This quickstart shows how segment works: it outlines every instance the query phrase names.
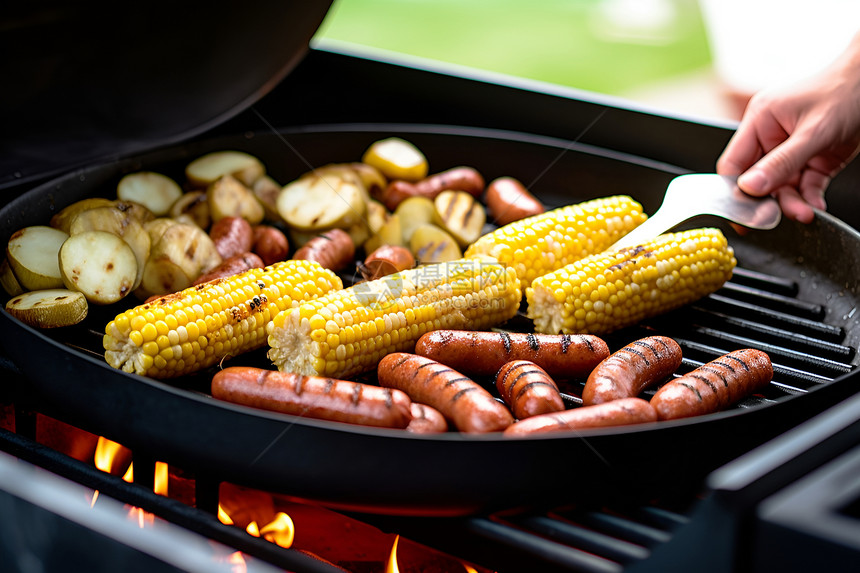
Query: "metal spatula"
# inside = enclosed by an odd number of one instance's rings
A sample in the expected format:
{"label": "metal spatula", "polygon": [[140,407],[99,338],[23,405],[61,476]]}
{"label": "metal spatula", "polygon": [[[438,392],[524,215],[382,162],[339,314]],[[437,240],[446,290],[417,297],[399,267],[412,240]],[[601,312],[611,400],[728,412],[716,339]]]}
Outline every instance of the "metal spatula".
{"label": "metal spatula", "polygon": [[643,244],[692,217],[707,214],[716,215],[743,226],[756,229],[772,229],[777,226],[781,218],[781,210],[776,200],[771,197],[757,198],[747,195],[738,188],[735,177],[730,177],[713,174],[688,174],[675,177],[667,187],[663,202],[658,211],[641,225],[615,243],[609,250],[616,250]]}

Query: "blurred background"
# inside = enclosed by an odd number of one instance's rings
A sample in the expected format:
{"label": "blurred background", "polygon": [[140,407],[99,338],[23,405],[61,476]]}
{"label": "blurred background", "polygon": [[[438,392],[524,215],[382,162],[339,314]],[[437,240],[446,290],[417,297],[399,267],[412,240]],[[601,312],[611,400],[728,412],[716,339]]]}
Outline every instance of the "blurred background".
{"label": "blurred background", "polygon": [[316,37],[338,41],[610,95],[655,108],[660,112],[721,120],[737,120],[750,94],[768,85],[801,79],[827,63],[843,49],[860,24],[860,2],[854,0],[610,0],[336,0]]}

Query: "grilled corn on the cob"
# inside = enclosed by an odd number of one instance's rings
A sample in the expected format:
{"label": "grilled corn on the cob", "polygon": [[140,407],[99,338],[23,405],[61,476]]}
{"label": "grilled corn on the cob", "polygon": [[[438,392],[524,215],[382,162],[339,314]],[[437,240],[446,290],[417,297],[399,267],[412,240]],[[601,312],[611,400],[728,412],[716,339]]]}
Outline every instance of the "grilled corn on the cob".
{"label": "grilled corn on the cob", "polygon": [[689,303],[717,290],[731,277],[736,261],[734,254],[725,237],[717,228],[706,228],[662,235],[652,241],[640,246],[589,256],[563,268],[536,279],[526,291],[528,303],[528,316],[534,320],[536,331],[544,333],[581,333],[604,334]]}
{"label": "grilled corn on the cob", "polygon": [[465,256],[484,254],[494,257],[502,263],[514,267],[524,290],[537,277],[553,271],[589,255],[603,251],[646,219],[641,205],[628,196],[610,196],[563,207],[511,223],[481,237],[467,249]]}
{"label": "grilled corn on the cob", "polygon": [[340,278],[314,261],[290,260],[261,269],[253,269],[241,274],[204,283],[135,307],[119,315],[107,325],[103,343],[106,360],[112,367],[156,378],[168,378],[190,373],[210,366],[225,358],[264,346],[266,342],[266,325],[278,312],[342,287]]}
{"label": "grilled corn on the cob", "polygon": [[517,312],[521,296],[515,271],[485,256],[418,267],[332,293],[278,314],[269,327],[269,357],[279,369],[304,374],[343,378],[375,368],[382,357],[392,352],[411,351],[419,337],[427,331],[437,329],[486,329],[504,322]]}

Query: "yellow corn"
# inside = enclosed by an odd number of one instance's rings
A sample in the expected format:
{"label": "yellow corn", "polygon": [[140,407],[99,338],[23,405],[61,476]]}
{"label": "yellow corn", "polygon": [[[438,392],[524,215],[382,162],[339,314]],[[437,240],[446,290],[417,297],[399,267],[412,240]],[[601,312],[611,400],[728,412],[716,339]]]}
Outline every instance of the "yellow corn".
{"label": "yellow corn", "polygon": [[212,366],[222,359],[264,346],[266,342],[266,326],[278,312],[342,287],[340,278],[314,261],[290,260],[261,269],[253,269],[240,274],[198,285],[135,307],[119,315],[107,325],[103,343],[106,360],[112,367],[160,379],[183,375]]}
{"label": "yellow corn", "polygon": [[581,333],[604,334],[689,303],[719,289],[731,276],[736,263],[733,250],[719,229],[707,228],[662,235],[645,245],[590,256],[535,280],[526,291],[529,318],[534,320],[536,331],[544,333]]}
{"label": "yellow corn", "polygon": [[373,369],[384,356],[392,352],[413,350],[417,339],[426,332],[437,329],[488,329],[516,315],[522,297],[514,270],[486,257],[476,257],[418,267],[332,293],[278,314],[269,327],[269,357],[279,369],[304,374],[343,378]]}
{"label": "yellow corn", "polygon": [[555,270],[591,254],[603,251],[646,219],[641,205],[628,196],[612,196],[563,207],[511,223],[481,237],[467,249],[465,256],[485,254],[495,258],[504,264],[515,267],[522,289],[527,288],[535,278]]}

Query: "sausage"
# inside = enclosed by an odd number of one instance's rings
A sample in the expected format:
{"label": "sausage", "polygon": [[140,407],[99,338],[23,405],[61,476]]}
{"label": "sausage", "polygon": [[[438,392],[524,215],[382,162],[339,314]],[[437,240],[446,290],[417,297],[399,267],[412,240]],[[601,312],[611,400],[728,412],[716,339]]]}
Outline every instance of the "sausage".
{"label": "sausage", "polygon": [[772,378],[773,370],[769,356],[764,352],[753,349],[743,349],[728,353],[710,362],[683,376],[674,379],[666,384],[652,397],[651,402],[660,420],[667,420],[706,414],[723,409],[739,401],[745,397],[765,388]]}
{"label": "sausage", "polygon": [[529,360],[540,366],[555,380],[585,377],[604,359],[609,356],[609,350],[605,341],[595,335],[562,335],[460,331],[456,330],[436,330],[425,334],[417,341],[415,353],[431,358],[469,375],[494,376],[505,363],[514,360]]}
{"label": "sausage", "polygon": [[228,259],[236,255],[251,251],[253,243],[253,232],[250,223],[243,218],[230,216],[220,219],[213,224],[210,230],[209,234],[215,244],[216,249],[223,259]]}
{"label": "sausage", "polygon": [[411,399],[401,391],[348,381],[249,367],[227,367],[215,374],[211,383],[211,392],[215,398],[239,404],[300,416],[371,426],[398,428],[406,428],[411,421]]}
{"label": "sausage", "polygon": [[265,266],[261,258],[254,253],[246,252],[234,256],[224,261],[219,265],[207,272],[199,276],[193,283],[194,286],[216,279],[232,276],[254,268],[262,268]]}
{"label": "sausage", "polygon": [[585,406],[563,411],[534,416],[514,423],[503,432],[505,436],[527,436],[537,434],[576,430],[637,424],[657,421],[657,415],[654,408],[648,401],[638,398],[625,398],[593,406]]}
{"label": "sausage", "polygon": [[594,405],[622,398],[638,396],[646,388],[665,379],[676,371],[681,364],[682,354],[680,346],[671,338],[660,336],[651,336],[630,343],[601,362],[588,377],[582,395],[583,405]]}
{"label": "sausage", "polygon": [[442,433],[447,431],[448,427],[448,423],[442,414],[436,409],[424,404],[412,402],[411,408],[412,420],[406,428],[407,432],[418,433]]}
{"label": "sausage", "polygon": [[257,225],[253,230],[251,251],[259,256],[266,266],[282,261],[286,260],[289,252],[289,244],[286,235],[277,228],[267,225]]}
{"label": "sausage", "polygon": [[542,369],[533,362],[525,360],[517,360],[507,363],[501,367],[496,377],[496,386],[501,396],[510,408],[517,419],[521,419],[545,413],[563,411],[565,407],[557,386],[550,376]]}
{"label": "sausage", "polygon": [[535,215],[545,212],[544,206],[524,187],[520,181],[510,177],[502,177],[494,180],[486,187],[485,200],[488,211],[497,225],[505,225]]}
{"label": "sausage", "polygon": [[415,259],[410,250],[404,247],[393,245],[383,245],[373,251],[358,268],[365,280],[374,280],[394,273],[413,268],[415,265]]}
{"label": "sausage", "polygon": [[425,357],[406,353],[392,353],[383,358],[378,365],[378,381],[381,386],[402,390],[414,401],[430,405],[438,410],[461,431],[471,433],[484,433],[502,430],[514,422],[511,414],[505,406],[495,400],[489,392],[467,377],[447,366]]}
{"label": "sausage", "polygon": [[433,199],[444,190],[456,190],[468,192],[478,199],[484,190],[485,182],[483,177],[476,169],[469,167],[456,167],[451,169],[435,174],[415,183],[401,180],[391,181],[383,193],[381,199],[387,208],[392,211],[406,198],[414,196],[421,196]]}
{"label": "sausage", "polygon": [[354,260],[355,254],[355,246],[351,237],[344,231],[340,229],[332,229],[313,238],[294,253],[293,258],[306,260],[315,261],[325,268],[335,271],[342,269]]}

